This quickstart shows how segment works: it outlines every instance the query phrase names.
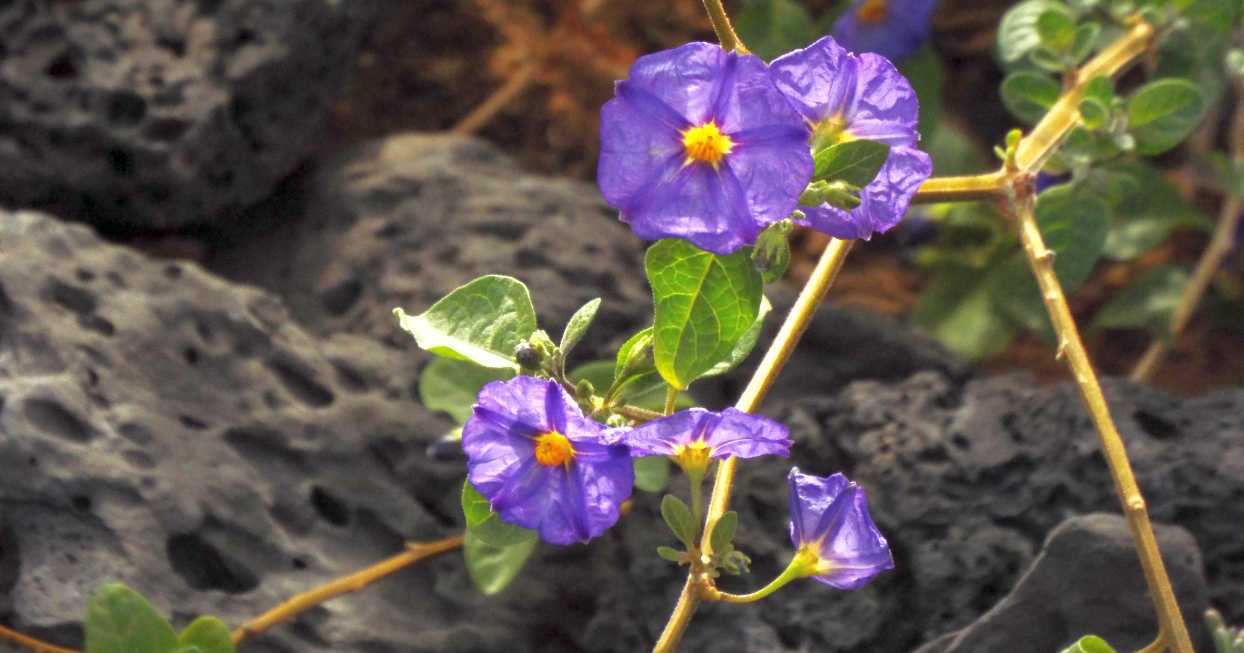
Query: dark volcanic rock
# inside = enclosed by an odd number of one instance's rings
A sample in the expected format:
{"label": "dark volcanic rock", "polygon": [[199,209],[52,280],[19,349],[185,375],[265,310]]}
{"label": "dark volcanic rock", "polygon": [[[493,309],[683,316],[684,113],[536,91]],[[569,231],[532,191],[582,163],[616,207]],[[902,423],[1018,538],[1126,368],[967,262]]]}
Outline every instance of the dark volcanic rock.
{"label": "dark volcanic rock", "polygon": [[451,289],[483,274],[509,274],[529,285],[542,327],[557,337],[573,311],[596,296],[604,299],[597,321],[576,356],[609,355],[605,345],[645,326],[651,319],[651,297],[645,285],[642,264],[644,247],[601,201],[595,187],[581,182],[524,174],[494,148],[478,140],[446,135],[403,134],[370,143],[325,164],[311,180],[305,207],[288,207],[291,212],[307,214],[300,220],[281,219],[232,236],[234,242],[221,247],[208,266],[225,276],[269,289],[285,298],[298,319],[320,333],[347,332],[370,336],[400,347],[414,347],[411,337],[399,330],[391,311],[398,306],[418,314]]}
{"label": "dark volcanic rock", "polygon": [[[987,653],[1004,650],[1015,653],[1049,653],[1060,651],[1085,634],[1098,634],[1119,651],[1138,650],[1151,642],[1158,631],[1153,609],[1126,521],[1120,516],[1100,513],[1068,519],[1051,532],[1041,552],[1011,593],[980,619],[962,631],[920,648],[917,653]],[[1207,605],[1200,553],[1191,534],[1181,528],[1157,525],[1154,532],[1187,622],[1198,624]],[[1200,642],[1197,649],[1207,650],[1209,642]]]}
{"label": "dark volcanic rock", "polygon": [[18,0],[0,5],[0,205],[52,208],[62,215],[130,227],[163,229],[205,221],[261,200],[313,150],[363,31],[378,6],[375,0],[209,0],[80,0],[72,2]]}

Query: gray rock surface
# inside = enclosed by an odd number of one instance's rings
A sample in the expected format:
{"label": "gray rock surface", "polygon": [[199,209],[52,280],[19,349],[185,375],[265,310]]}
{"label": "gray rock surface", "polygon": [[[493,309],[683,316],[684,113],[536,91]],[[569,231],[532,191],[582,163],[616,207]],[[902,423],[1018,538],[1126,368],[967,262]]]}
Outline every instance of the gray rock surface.
{"label": "gray rock surface", "polygon": [[232,213],[263,198],[316,148],[332,100],[339,95],[344,73],[354,65],[353,52],[378,6],[376,0],[79,0],[71,2],[16,0],[0,4],[0,205],[22,208],[43,207],[63,216],[140,229],[181,227]]}
{"label": "gray rock surface", "polygon": [[[1157,631],[1152,606],[1125,519],[1120,515],[1098,513],[1067,519],[1051,532],[1041,552],[1013,590],[990,611],[962,631],[920,648],[917,653],[985,653],[1002,650],[1017,653],[1050,653],[1063,650],[1085,634],[1097,634],[1119,651],[1139,650],[1151,642]],[[1207,605],[1200,552],[1192,535],[1179,527],[1158,525],[1155,534],[1165,562],[1187,622],[1199,623]],[[1209,641],[1197,642],[1198,651],[1210,649]],[[1096,578],[1113,578],[1109,583],[1096,582]]]}

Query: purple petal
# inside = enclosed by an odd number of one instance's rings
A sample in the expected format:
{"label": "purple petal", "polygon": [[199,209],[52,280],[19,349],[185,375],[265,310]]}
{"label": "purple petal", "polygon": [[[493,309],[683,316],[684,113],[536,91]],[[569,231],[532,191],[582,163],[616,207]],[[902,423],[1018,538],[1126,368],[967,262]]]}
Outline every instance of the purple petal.
{"label": "purple petal", "polygon": [[911,199],[920,186],[932,173],[931,158],[922,151],[913,148],[897,147],[892,148],[876,179],[865,187],[861,193],[861,204],[850,212],[824,204],[819,207],[802,209],[807,218],[798,222],[840,239],[869,239],[876,233],[883,233],[897,225],[908,211]]}
{"label": "purple petal", "polygon": [[836,517],[832,530],[820,546],[821,559],[831,562],[831,569],[827,573],[813,577],[817,580],[842,590],[853,590],[862,586],[880,572],[894,568],[893,558],[887,542],[869,515],[865,490],[851,483],[835,503],[845,505]]}
{"label": "purple petal", "polygon": [[748,130],[736,134],[736,145],[723,164],[731,171],[744,191],[748,210],[753,218],[764,226],[779,221],[790,215],[797,205],[799,196],[806,187],[812,175],[813,163],[807,143],[808,133],[805,129],[780,125]]}
{"label": "purple petal", "polygon": [[894,66],[889,60],[879,55],[867,53],[860,56],[854,105],[845,114],[847,131],[856,138],[879,141],[895,147],[901,146],[914,147],[919,139],[917,128],[919,110],[917,97],[909,82]]}
{"label": "purple petal", "polygon": [[576,413],[581,413],[576,403],[556,381],[549,378],[546,382],[545,404],[546,422],[549,426],[549,430],[565,435],[567,431],[567,414],[569,405],[573,405]]}
{"label": "purple petal", "polygon": [[810,121],[818,122],[844,112],[854,100],[857,73],[859,62],[831,38],[824,37],[805,48],[795,50],[776,59],[770,65],[771,74],[777,87],[786,95],[788,100]]}
{"label": "purple petal", "polygon": [[610,205],[620,208],[630,205],[635,195],[646,191],[654,182],[679,170],[685,156],[679,132],[656,120],[624,98],[616,97],[605,104],[601,111],[601,152],[598,162],[597,181],[603,196]]}
{"label": "purple petal", "polygon": [[654,240],[670,237],[683,238],[706,250],[719,254],[728,254],[755,240],[762,226],[750,218],[744,193],[730,169],[724,166],[717,170],[702,164],[683,165],[677,162],[666,165],[661,179],[634,198],[631,204],[622,207],[624,219],[641,239]]}
{"label": "purple petal", "polygon": [[839,473],[824,478],[802,473],[795,466],[789,473],[790,498],[791,540],[796,550],[808,542],[814,541],[820,536],[815,530],[823,514],[827,511],[849,483],[845,476]]}
{"label": "purple petal", "polygon": [[713,118],[713,104],[719,94],[723,77],[722,70],[736,65],[739,56],[725,52],[717,45],[701,42],[694,42],[676,48],[639,57],[631,67],[628,76],[631,83],[654,96],[688,123],[701,124]]}
{"label": "purple petal", "polygon": [[709,411],[702,408],[692,408],[648,422],[632,429],[625,434],[623,442],[630,449],[632,457],[642,457],[660,455],[673,455],[675,447],[689,443]]}
{"label": "purple petal", "polygon": [[753,55],[730,55],[731,66],[723,73],[723,80],[710,117],[723,132],[733,137],[737,134],[752,129],[771,126],[780,126],[795,130],[806,128],[806,122],[780,89],[776,86],[770,70],[761,59]]}
{"label": "purple petal", "polygon": [[854,52],[874,52],[895,60],[901,59],[920,48],[929,36],[931,14],[936,0],[889,0],[885,17],[879,22],[860,21],[858,11],[865,0],[858,0],[834,23],[832,34],[844,47]]}
{"label": "purple petal", "polygon": [[788,456],[791,443],[788,429],[779,423],[765,417],[754,415],[728,407],[721,415],[721,419],[708,434],[707,442],[712,448],[712,458],[722,459],[732,456],[743,458],[753,458],[766,455]]}

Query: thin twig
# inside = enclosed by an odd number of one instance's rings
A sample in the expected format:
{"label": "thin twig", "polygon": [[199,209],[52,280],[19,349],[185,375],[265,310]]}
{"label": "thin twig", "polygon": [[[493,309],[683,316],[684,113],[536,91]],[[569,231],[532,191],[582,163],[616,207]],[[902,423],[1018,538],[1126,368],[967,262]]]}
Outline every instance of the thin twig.
{"label": "thin twig", "polygon": [[50,644],[10,629],[4,626],[0,626],[0,640],[5,640],[35,653],[81,653],[75,649],[65,648]]}
{"label": "thin twig", "polygon": [[[1165,337],[1156,338],[1151,342],[1130,375],[1131,380],[1141,382],[1148,381],[1161,365],[1171,346],[1184,331],[1225,259],[1232,250],[1244,205],[1239,195],[1229,189],[1223,202],[1214,234],[1199,260],[1191,279],[1183,291],[1172,315]],[[1237,166],[1244,164],[1244,83],[1238,83],[1234,85],[1237,105],[1234,111],[1229,137],[1232,163]]]}
{"label": "thin twig", "polygon": [[465,117],[452,127],[451,132],[458,134],[472,134],[489,122],[509,103],[524,92],[535,78],[535,74],[540,65],[535,61],[527,61],[513,74],[489,97],[474,109]]}

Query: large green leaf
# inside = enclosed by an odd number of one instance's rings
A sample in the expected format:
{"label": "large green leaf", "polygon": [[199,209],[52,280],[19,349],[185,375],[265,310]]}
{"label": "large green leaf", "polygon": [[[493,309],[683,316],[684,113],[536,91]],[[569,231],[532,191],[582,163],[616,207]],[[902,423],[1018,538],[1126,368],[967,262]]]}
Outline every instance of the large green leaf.
{"label": "large green leaf", "polygon": [[859,187],[864,187],[874,180],[888,157],[889,146],[878,141],[862,140],[849,140],[824,149],[815,154],[813,180],[840,181]]}
{"label": "large green leaf", "polygon": [[761,305],[756,318],[752,326],[737,342],[729,357],[715,365],[702,375],[703,377],[714,376],[724,374],[732,370],[744,361],[754,349],[763,330],[765,318],[772,311],[772,306],[767,297],[762,296]]}
{"label": "large green leaf", "polygon": [[193,647],[201,653],[234,653],[235,649],[230,630],[220,619],[210,616],[201,616],[190,624],[178,637],[177,645],[181,647]]}
{"label": "large green leaf", "polygon": [[733,24],[738,34],[752,52],[767,61],[794,49],[806,46],[816,38],[815,22],[802,5],[794,0],[753,0],[737,16]]}
{"label": "large green leaf", "polygon": [[1041,38],[1037,25],[1042,13],[1050,9],[1059,9],[1061,5],[1053,0],[1027,0],[1012,7],[1004,16],[998,28],[998,52],[1003,61],[1009,64],[1017,62],[1030,52],[1041,46]]}
{"label": "large green leaf", "polygon": [[435,358],[421,371],[418,388],[420,400],[428,410],[445,412],[461,425],[471,416],[472,408],[480,389],[487,383],[495,380],[511,378],[514,374],[512,370],[483,367],[470,361],[442,358]]}
{"label": "large green leaf", "polygon": [[1060,94],[1060,85],[1048,76],[1031,72],[1017,72],[1008,76],[1002,83],[1001,92],[1003,102],[1010,112],[1024,122],[1035,123],[1043,117],[1048,109],[1054,105]]}
{"label": "large green leaf", "polygon": [[1178,145],[1198,124],[1205,106],[1204,96],[1195,83],[1184,79],[1173,78],[1154,81],[1141,87],[1128,101],[1129,130],[1136,142],[1136,151],[1145,155],[1159,154]]}
{"label": "large green leaf", "polygon": [[502,591],[514,580],[534,551],[539,540],[535,531],[525,531],[528,535],[521,540],[505,546],[495,546],[482,540],[474,530],[468,530],[465,535],[463,545],[465,562],[469,576],[481,592],[486,595],[493,595]]}
{"label": "large green leaf", "polygon": [[913,314],[913,320],[951,350],[970,359],[978,359],[1000,351],[1009,343],[1015,332],[1015,327],[998,313],[991,302],[986,278],[980,270],[969,268],[947,268],[936,276],[922,294]]}
{"label": "large green leaf", "polygon": [[1102,307],[1094,317],[1093,324],[1094,328],[1147,328],[1155,330],[1163,330],[1177,305],[1189,279],[1189,274],[1185,269],[1173,266],[1162,266],[1147,271],[1114,295],[1106,305]]}
{"label": "large green leaf", "polygon": [[658,242],[649,249],[645,258],[645,269],[654,294],[655,314],[653,333],[654,362],[657,370],[669,384],[681,390],[719,363],[729,359],[738,343],[752,327],[759,312],[763,286],[762,279],[744,250],[724,257],[703,251],[682,240],[669,239]]}
{"label": "large green leaf", "polygon": [[[1064,291],[1070,293],[1085,281],[1102,255],[1109,226],[1109,208],[1101,198],[1077,185],[1067,184],[1048,189],[1039,196],[1036,211],[1037,223],[1047,248],[1054,253],[1054,269]],[[1027,260],[1022,252],[1016,252],[990,275],[989,287],[992,300],[1001,312],[1019,325],[1037,333],[1050,334],[1052,328],[1037,284],[1031,273]]]}
{"label": "large green leaf", "polygon": [[1072,645],[1061,652],[1064,653],[1116,653],[1115,649],[1108,644],[1104,639],[1094,635],[1089,635],[1083,637]]}
{"label": "large green leaf", "polygon": [[168,653],[178,646],[177,635],[167,620],[154,609],[146,599],[133,590],[120,583],[109,583],[100,588],[93,596],[89,605],[85,627],[86,633],[86,653]]}
{"label": "large green leaf", "polygon": [[490,502],[477,491],[468,480],[464,482],[461,494],[461,503],[468,531],[483,543],[495,547],[503,548],[520,544],[533,536],[534,531],[505,522],[491,509]]}
{"label": "large green leaf", "polygon": [[507,276],[489,275],[480,277],[453,291],[420,315],[410,316],[399,308],[394,310],[401,327],[412,334],[420,347],[440,356],[471,361],[489,368],[517,368],[514,351],[518,344],[530,337],[536,329],[536,316],[527,287],[519,280]]}

